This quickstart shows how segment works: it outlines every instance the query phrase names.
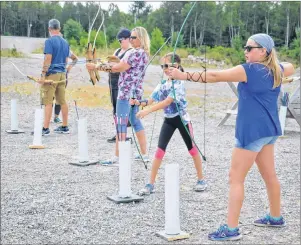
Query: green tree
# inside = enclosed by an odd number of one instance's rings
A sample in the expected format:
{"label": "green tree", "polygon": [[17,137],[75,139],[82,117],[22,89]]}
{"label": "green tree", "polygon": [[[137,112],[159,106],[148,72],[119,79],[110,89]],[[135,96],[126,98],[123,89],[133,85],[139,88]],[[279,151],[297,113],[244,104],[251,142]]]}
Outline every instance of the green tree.
{"label": "green tree", "polygon": [[[183,36],[183,34],[180,34],[177,45],[178,48],[183,47],[184,43]],[[172,45],[175,45],[175,43],[178,37],[179,32],[174,32],[172,38],[172,42],[171,40]]]}
{"label": "green tree", "polygon": [[160,29],[158,28],[156,28],[152,31],[151,36],[151,53],[153,54],[163,45],[164,41],[163,35]]}
{"label": "green tree", "polygon": [[71,19],[69,19],[64,25],[64,36],[67,40],[71,40],[73,37],[79,44],[80,40],[80,35],[83,29],[80,23],[77,22]]}

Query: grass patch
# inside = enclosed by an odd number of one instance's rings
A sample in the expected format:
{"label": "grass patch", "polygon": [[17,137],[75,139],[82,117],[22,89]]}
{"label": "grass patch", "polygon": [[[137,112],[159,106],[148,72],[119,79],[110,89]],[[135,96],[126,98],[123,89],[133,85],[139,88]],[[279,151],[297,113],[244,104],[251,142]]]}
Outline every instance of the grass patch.
{"label": "grass patch", "polygon": [[36,49],[31,53],[34,54],[43,54],[44,52],[43,48],[41,47],[40,47]]}
{"label": "grass patch", "polygon": [[17,51],[18,50],[14,48],[12,49],[1,49],[1,57],[12,57],[19,58],[23,58],[26,56],[22,53]]}
{"label": "grass patch", "polygon": [[1,86],[0,91],[1,89],[1,93],[5,93],[6,92],[8,93],[15,92],[19,94],[26,95],[30,95],[34,93],[37,89],[35,86],[36,85],[32,82],[24,82],[20,83],[14,83],[13,85],[5,86]]}

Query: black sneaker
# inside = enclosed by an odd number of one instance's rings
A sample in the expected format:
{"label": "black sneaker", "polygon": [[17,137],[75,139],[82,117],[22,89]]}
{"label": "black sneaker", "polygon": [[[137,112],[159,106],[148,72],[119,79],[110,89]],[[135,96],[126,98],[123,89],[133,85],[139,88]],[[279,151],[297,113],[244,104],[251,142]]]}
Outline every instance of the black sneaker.
{"label": "black sneaker", "polygon": [[116,139],[116,135],[111,138],[107,139],[107,142],[110,143],[115,143]]}
{"label": "black sneaker", "polygon": [[[50,132],[49,128],[45,129],[43,127],[42,132],[42,136],[46,135],[44,136],[46,136],[50,134]],[[31,135],[34,135],[34,131],[33,132],[32,130]]]}
{"label": "black sneaker", "polygon": [[[116,136],[112,136],[114,137],[107,139],[107,142],[110,143],[115,143],[116,141]],[[131,137],[127,137],[126,140],[127,141],[131,141],[131,144],[133,144],[133,141]]]}
{"label": "black sneaker", "polygon": [[46,136],[50,134],[50,132],[49,128],[45,128],[47,129],[43,128],[42,131],[42,136]]}
{"label": "black sneaker", "polygon": [[54,130],[55,133],[68,134],[70,133],[68,126],[60,126]]}
{"label": "black sneaker", "polygon": [[126,141],[130,141],[131,143],[132,145],[133,143],[133,141],[131,137],[126,137]]}

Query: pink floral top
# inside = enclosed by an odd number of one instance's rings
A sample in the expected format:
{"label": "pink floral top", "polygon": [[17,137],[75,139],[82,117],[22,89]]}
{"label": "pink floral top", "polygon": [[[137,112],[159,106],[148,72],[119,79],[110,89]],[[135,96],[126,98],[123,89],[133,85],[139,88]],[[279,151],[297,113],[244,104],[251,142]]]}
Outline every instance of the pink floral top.
{"label": "pink floral top", "polygon": [[146,53],[143,49],[139,48],[138,49],[134,49],[126,53],[126,54],[121,61],[128,63],[131,67],[127,70],[125,72],[121,72],[119,77],[118,84],[119,89],[118,92],[118,99],[123,100],[128,100],[131,98],[142,99],[143,93],[143,79],[145,75],[145,69],[148,62],[148,57]]}

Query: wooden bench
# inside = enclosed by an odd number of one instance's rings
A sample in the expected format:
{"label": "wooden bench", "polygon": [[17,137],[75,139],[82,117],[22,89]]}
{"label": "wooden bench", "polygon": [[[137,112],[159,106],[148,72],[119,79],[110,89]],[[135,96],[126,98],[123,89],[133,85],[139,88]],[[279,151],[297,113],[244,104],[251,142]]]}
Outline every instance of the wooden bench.
{"label": "wooden bench", "polygon": [[[300,127],[301,120],[300,111],[300,77],[295,77],[290,80],[288,78],[286,82],[290,82],[294,81],[294,83],[298,82],[299,84],[297,87],[289,97],[289,102],[287,112],[287,118],[292,118],[296,120]],[[226,111],[226,114],[223,119],[219,122],[218,126],[222,126],[228,119],[231,115],[237,115],[237,111],[238,101],[236,101],[229,110]],[[238,94],[236,86],[231,82],[227,82],[227,83],[235,95],[238,97]],[[278,107],[279,109],[281,104],[280,99],[283,94],[283,90],[281,90],[278,101]]]}

